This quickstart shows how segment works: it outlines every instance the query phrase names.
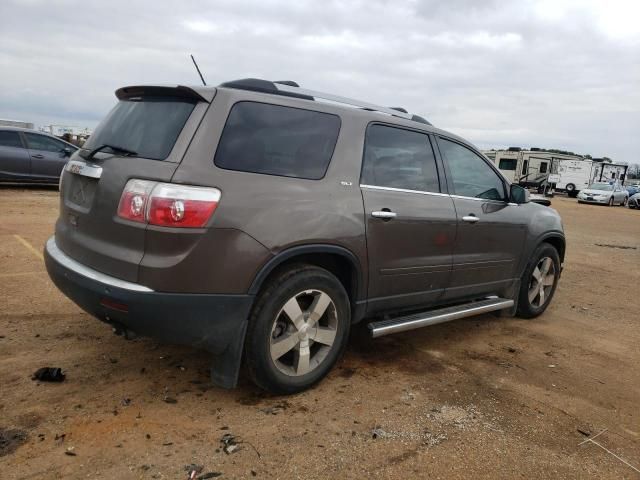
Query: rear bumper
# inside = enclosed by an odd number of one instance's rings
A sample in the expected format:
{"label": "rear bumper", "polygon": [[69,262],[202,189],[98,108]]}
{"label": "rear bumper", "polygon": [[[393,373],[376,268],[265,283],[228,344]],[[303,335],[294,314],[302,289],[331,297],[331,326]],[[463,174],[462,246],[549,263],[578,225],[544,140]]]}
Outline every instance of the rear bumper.
{"label": "rear bumper", "polygon": [[[216,378],[216,371],[212,372],[214,382],[223,386],[235,386],[248,319],[253,300],[253,295],[188,294],[156,292],[144,286],[108,276],[79,263],[68,256],[57,247],[55,238],[51,237],[47,242],[44,250],[45,264],[50,277],[56,286],[69,298],[84,310],[97,318],[118,328],[171,343],[190,345],[204,349],[220,357],[218,366],[214,365],[214,371],[224,364],[225,372],[219,372],[222,378]],[[236,372],[229,376],[229,367]]]}

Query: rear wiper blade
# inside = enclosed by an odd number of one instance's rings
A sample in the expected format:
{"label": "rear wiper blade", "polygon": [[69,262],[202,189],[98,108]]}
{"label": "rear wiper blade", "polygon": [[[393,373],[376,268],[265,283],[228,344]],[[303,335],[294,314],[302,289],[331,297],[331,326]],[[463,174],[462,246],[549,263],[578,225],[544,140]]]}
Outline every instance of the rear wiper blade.
{"label": "rear wiper blade", "polygon": [[91,160],[97,153],[107,148],[111,150],[117,154],[123,154],[129,156],[136,156],[137,152],[124,148],[113,145],[107,144],[102,144],[96,148],[91,151],[86,158],[87,160]]}

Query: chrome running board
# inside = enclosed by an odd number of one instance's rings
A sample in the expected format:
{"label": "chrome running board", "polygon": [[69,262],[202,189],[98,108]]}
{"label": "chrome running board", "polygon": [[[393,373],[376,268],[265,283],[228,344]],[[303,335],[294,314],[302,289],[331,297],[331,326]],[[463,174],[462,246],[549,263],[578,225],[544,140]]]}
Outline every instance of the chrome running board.
{"label": "chrome running board", "polygon": [[481,314],[510,308],[514,306],[514,300],[495,297],[491,297],[486,299],[449,307],[442,308],[414,314],[370,323],[368,327],[373,338],[406,331],[437,324],[459,319]]}

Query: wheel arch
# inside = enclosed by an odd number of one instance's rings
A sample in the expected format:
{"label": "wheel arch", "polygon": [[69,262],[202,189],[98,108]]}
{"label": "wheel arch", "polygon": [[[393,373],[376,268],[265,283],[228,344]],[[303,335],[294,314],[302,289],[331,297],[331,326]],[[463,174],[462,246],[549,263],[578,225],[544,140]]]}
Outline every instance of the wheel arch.
{"label": "wheel arch", "polygon": [[564,263],[565,254],[566,248],[566,241],[563,235],[551,233],[542,237],[538,243],[536,247],[543,243],[548,243],[554,247],[558,252],[560,258],[561,264]]}
{"label": "wheel arch", "polygon": [[311,244],[291,247],[277,254],[266,262],[260,269],[254,278],[248,293],[252,295],[257,295],[269,279],[288,266],[297,263],[306,263],[326,269],[336,276],[344,286],[349,296],[352,306],[352,318],[354,322],[359,321],[362,317],[366,308],[365,296],[366,288],[365,279],[360,261],[354,253],[341,246],[326,244]]}

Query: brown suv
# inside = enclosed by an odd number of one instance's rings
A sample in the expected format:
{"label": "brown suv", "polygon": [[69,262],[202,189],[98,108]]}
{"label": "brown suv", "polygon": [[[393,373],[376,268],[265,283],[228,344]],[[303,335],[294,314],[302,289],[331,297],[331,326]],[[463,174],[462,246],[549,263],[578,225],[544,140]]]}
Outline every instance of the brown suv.
{"label": "brown suv", "polygon": [[81,150],[72,156],[61,179],[60,214],[54,235],[45,246],[46,266],[55,284],[79,306],[125,335],[140,334],[203,348],[213,354],[212,382],[225,387],[235,386],[243,359],[254,382],[272,392],[289,393],[308,388],[327,374],[345,347],[351,326],[366,319],[374,337],[500,309],[529,319],[543,313],[554,294],[564,257],[565,241],[560,217],[553,209],[529,202],[526,191],[506,181],[499,172],[473,145],[399,108],[387,108],[299,88],[294,83],[247,79],[210,87],[132,86],[117,90],[118,102]]}

